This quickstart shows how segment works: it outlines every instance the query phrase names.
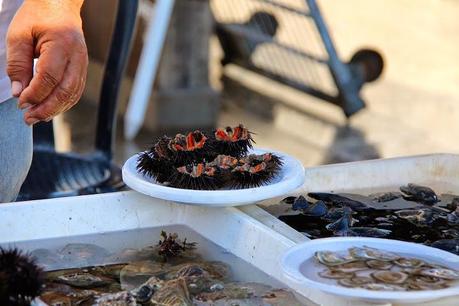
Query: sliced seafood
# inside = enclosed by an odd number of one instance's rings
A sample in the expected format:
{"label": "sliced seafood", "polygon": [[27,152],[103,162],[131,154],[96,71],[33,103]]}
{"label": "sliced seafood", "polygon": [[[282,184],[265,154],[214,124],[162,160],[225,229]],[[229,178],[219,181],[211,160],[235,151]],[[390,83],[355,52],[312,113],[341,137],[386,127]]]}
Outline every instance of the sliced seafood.
{"label": "sliced seafood", "polygon": [[371,276],[377,280],[384,283],[393,284],[402,284],[407,280],[409,275],[405,273],[401,272],[393,271],[378,271],[371,273]]}
{"label": "sliced seafood", "polygon": [[319,262],[327,266],[335,266],[340,265],[351,262],[356,260],[353,258],[348,256],[344,256],[334,252],[328,251],[319,251],[315,253],[315,256]]}
{"label": "sliced seafood", "polygon": [[373,283],[375,281],[371,278],[369,277],[359,276],[355,276],[357,277],[341,279],[338,280],[338,284],[339,284],[346,287],[353,288],[359,287],[365,284]]}
{"label": "sliced seafood", "polygon": [[349,252],[352,258],[365,260],[370,259],[372,259],[384,261],[391,261],[400,258],[400,256],[394,253],[381,250],[365,246],[363,247],[354,247],[349,249]]}
{"label": "sliced seafood", "polygon": [[432,268],[428,269],[422,269],[417,273],[420,275],[434,277],[442,279],[453,280],[458,280],[459,278],[459,272],[457,271],[445,268]]}
{"label": "sliced seafood", "polygon": [[393,266],[393,264],[392,263],[388,261],[374,260],[368,260],[364,263],[370,268],[380,270],[390,270]]}
{"label": "sliced seafood", "polygon": [[318,273],[318,275],[324,278],[335,279],[351,278],[355,276],[355,273],[351,272],[346,272],[338,270],[327,269]]}
{"label": "sliced seafood", "polygon": [[369,269],[368,268],[368,267],[364,261],[353,261],[355,262],[351,262],[343,264],[336,266],[331,267],[331,269],[338,271],[344,272],[346,273],[350,273],[360,271]]}
{"label": "sliced seafood", "polygon": [[414,258],[400,258],[398,259],[393,261],[395,264],[401,267],[406,268],[417,268],[421,267],[426,264],[425,263],[424,261]]}

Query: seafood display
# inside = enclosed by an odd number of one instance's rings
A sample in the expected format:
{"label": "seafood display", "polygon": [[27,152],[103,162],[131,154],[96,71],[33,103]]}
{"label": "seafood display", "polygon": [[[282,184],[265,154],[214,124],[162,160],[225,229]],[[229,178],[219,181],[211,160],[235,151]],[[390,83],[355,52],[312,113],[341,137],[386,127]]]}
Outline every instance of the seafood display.
{"label": "seafood display", "polygon": [[352,288],[358,288],[381,291],[408,291],[435,290],[447,288],[459,280],[459,271],[428,262],[415,258],[407,258],[397,254],[365,246],[363,247],[355,247],[348,249],[347,255],[340,252],[322,251],[316,252],[315,258],[318,263],[326,268],[317,274],[322,278],[335,280],[337,285]]}
{"label": "seafood display", "polygon": [[259,154],[249,154],[249,150],[253,148],[254,141],[251,132],[241,124],[235,127],[220,128],[208,134],[198,130],[185,134],[178,134],[174,137],[164,136],[155,142],[149,150],[139,154],[137,162],[137,171],[142,174],[155,180],[159,183],[176,188],[203,190],[213,190],[221,188],[227,188],[238,189],[256,187],[270,183],[280,171],[282,164],[281,158],[271,153]]}
{"label": "seafood display", "polygon": [[428,187],[414,184],[400,187],[399,193],[395,191],[364,196],[357,194],[344,193],[340,194],[332,193],[318,193],[314,192],[296,197],[286,197],[280,204],[280,209],[288,214],[280,214],[279,219],[301,232],[311,239],[338,236],[355,236],[385,238],[420,243],[445,250],[455,254],[459,255],[459,196],[448,194],[437,195],[434,190]]}
{"label": "seafood display", "polygon": [[[197,251],[198,244],[179,239],[178,234],[162,232],[158,244],[140,249],[125,249],[116,254],[106,254],[108,263],[113,257],[122,263],[49,271],[45,272],[45,285],[39,299],[47,305],[92,305],[96,306],[115,305],[125,306],[146,305],[181,306],[196,305],[200,306],[211,305],[290,305],[294,306],[301,305],[290,291],[283,289],[277,289],[265,284],[235,281],[232,277],[230,265],[220,261],[205,261]],[[102,254],[100,250],[94,252],[98,246],[81,244],[64,247],[75,258],[82,257],[90,263],[90,257]]]}

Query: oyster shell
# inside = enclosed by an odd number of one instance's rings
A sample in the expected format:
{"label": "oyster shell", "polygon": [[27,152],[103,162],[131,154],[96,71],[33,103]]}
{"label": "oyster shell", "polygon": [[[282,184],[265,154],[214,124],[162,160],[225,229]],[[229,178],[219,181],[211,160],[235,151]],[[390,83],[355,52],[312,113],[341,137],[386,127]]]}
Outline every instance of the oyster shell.
{"label": "oyster shell", "polygon": [[380,270],[389,270],[391,269],[393,265],[392,263],[388,261],[374,260],[368,260],[364,263],[370,268]]}
{"label": "oyster shell", "polygon": [[369,269],[368,268],[368,267],[364,261],[353,261],[355,262],[351,262],[343,264],[336,266],[331,267],[331,269],[338,271],[340,271],[346,273],[350,273],[365,270]]}
{"label": "oyster shell", "polygon": [[384,261],[391,261],[400,258],[397,254],[389,252],[384,251],[377,249],[365,246],[361,248],[359,247],[354,247],[349,249],[349,252],[352,258],[359,260],[365,260],[372,259]]}
{"label": "oyster shell", "polygon": [[349,279],[341,279],[337,282],[341,285],[352,288],[359,287],[365,284],[373,283],[374,281],[372,278],[368,277],[361,276],[357,276]]}
{"label": "oyster shell", "polygon": [[120,291],[122,292],[112,293],[106,293],[99,295],[101,296],[96,297],[94,303],[91,305],[96,306],[135,306],[137,305],[136,300],[133,295],[129,292],[125,291]]}
{"label": "oyster shell", "polygon": [[449,280],[458,280],[459,278],[459,272],[457,271],[445,268],[430,268],[428,269],[422,269],[417,273],[420,275],[432,277]]}
{"label": "oyster shell", "polygon": [[418,268],[423,266],[424,264],[425,266],[425,262],[421,260],[413,258],[400,258],[398,259],[393,261],[395,264],[403,268]]}
{"label": "oyster shell", "polygon": [[292,204],[292,209],[295,210],[304,210],[308,208],[311,204],[309,201],[307,201],[305,197],[301,195],[297,198],[296,197]]}
{"label": "oyster shell", "polygon": [[305,215],[319,217],[326,215],[328,213],[328,209],[326,205],[323,201],[318,201],[310,205],[306,208],[302,210],[302,213]]}
{"label": "oyster shell", "polygon": [[355,276],[355,273],[349,272],[345,272],[338,270],[333,270],[327,269],[318,273],[318,275],[324,278],[332,279],[336,279],[351,278]]}
{"label": "oyster shell", "polygon": [[370,274],[375,279],[381,282],[389,284],[402,284],[407,280],[409,275],[403,272],[391,271],[376,271]]}
{"label": "oyster shell", "polygon": [[327,266],[335,266],[340,265],[354,261],[355,261],[355,259],[348,256],[344,256],[340,255],[337,253],[329,251],[319,251],[315,253],[315,256],[319,262]]}
{"label": "oyster shell", "polygon": [[158,289],[151,298],[151,302],[155,305],[180,306],[192,306],[193,304],[184,278],[179,278],[171,280],[156,285]]}
{"label": "oyster shell", "polygon": [[57,276],[54,281],[72,286],[72,287],[83,288],[92,288],[106,286],[113,282],[112,279],[100,276],[96,276],[89,273],[83,272],[74,272],[76,273],[71,273]]}
{"label": "oyster shell", "polygon": [[429,205],[433,205],[439,201],[438,197],[434,191],[431,188],[410,183],[406,186],[401,186],[399,190],[407,196],[403,197],[407,200],[414,201],[425,204]]}

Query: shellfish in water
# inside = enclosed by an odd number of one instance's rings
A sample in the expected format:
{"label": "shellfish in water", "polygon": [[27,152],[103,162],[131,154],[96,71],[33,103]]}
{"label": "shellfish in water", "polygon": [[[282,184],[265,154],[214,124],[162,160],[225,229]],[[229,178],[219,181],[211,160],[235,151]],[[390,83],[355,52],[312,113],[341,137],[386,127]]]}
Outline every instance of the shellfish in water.
{"label": "shellfish in water", "polygon": [[354,261],[356,260],[351,257],[347,256],[342,256],[334,252],[328,251],[319,251],[315,253],[315,256],[319,262],[327,266],[335,266],[340,265]]}
{"label": "shellfish in water", "polygon": [[319,272],[318,275],[324,278],[335,279],[351,278],[355,276],[355,273],[351,272],[345,272],[338,270],[334,270],[326,269],[326,270]]}
{"label": "shellfish in water", "polygon": [[432,205],[438,202],[438,197],[434,191],[431,188],[410,183],[406,186],[404,186],[400,187],[400,191],[407,195],[404,198],[407,200],[414,201],[425,204],[430,205]]}
{"label": "shellfish in water", "polygon": [[459,278],[459,272],[450,269],[444,268],[431,268],[429,269],[423,269],[418,272],[418,274],[425,276],[427,276],[444,279],[451,280],[458,280]]}
{"label": "shellfish in water", "polygon": [[403,284],[408,278],[408,274],[404,273],[405,272],[387,271],[378,271],[371,273],[371,276],[377,280],[384,283],[393,284]]}
{"label": "shellfish in water", "polygon": [[399,266],[405,268],[418,268],[426,264],[425,263],[425,262],[421,260],[413,258],[400,258],[396,260],[395,259],[394,263]]}
{"label": "shellfish in water", "polygon": [[393,266],[393,264],[391,262],[378,260],[369,260],[365,262],[368,267],[373,269],[382,270],[390,270]]}
{"label": "shellfish in water", "polygon": [[354,247],[348,250],[351,256],[352,257],[356,259],[366,260],[371,259],[383,261],[391,261],[400,258],[397,254],[380,250],[376,249],[365,246],[361,248],[359,247]]}
{"label": "shellfish in water", "polygon": [[374,281],[372,278],[368,277],[361,276],[357,276],[349,279],[341,279],[337,282],[340,284],[346,287],[351,287],[351,288],[355,287],[359,287],[365,284],[373,283]]}

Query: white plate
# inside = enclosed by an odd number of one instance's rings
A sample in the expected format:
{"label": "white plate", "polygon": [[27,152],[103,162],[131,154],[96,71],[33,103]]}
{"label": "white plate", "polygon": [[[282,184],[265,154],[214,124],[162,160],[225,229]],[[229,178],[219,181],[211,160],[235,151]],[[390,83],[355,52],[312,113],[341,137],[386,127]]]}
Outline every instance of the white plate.
{"label": "white plate", "polygon": [[318,239],[303,243],[291,249],[282,257],[281,264],[284,273],[293,280],[305,286],[305,288],[315,288],[330,294],[350,299],[359,299],[372,302],[385,303],[418,303],[457,295],[459,304],[459,282],[457,282],[449,288],[436,290],[414,291],[408,292],[380,291],[376,291],[343,287],[336,284],[336,280],[322,278],[318,276],[318,272],[323,270],[324,266],[318,263],[314,258],[315,252],[328,250],[331,251],[345,251],[352,247],[360,247],[367,246],[396,253],[404,256],[418,258],[426,261],[443,265],[453,269],[459,270],[459,256],[453,254],[445,251],[418,244],[394,240],[373,238],[355,237],[337,237],[333,238]]}
{"label": "white plate", "polygon": [[156,198],[195,205],[213,206],[217,207],[234,206],[249,204],[283,195],[301,186],[305,179],[304,168],[298,160],[288,155],[278,152],[256,149],[249,153],[261,154],[268,152],[272,152],[282,158],[283,164],[282,168],[278,175],[270,184],[255,188],[224,190],[194,190],[174,188],[163,185],[137,172],[136,168],[137,162],[137,155],[130,157],[125,163],[122,170],[123,181],[131,188],[139,192]]}

